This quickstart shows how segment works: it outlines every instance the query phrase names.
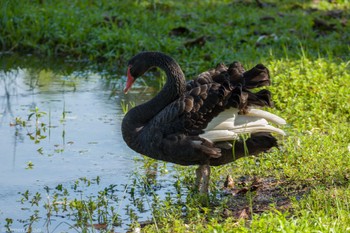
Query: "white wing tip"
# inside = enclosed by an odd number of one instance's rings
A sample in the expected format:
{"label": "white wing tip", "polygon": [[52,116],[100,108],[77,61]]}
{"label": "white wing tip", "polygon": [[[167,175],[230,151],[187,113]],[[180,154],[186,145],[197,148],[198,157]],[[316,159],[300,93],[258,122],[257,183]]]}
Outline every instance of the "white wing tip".
{"label": "white wing tip", "polygon": [[249,109],[248,113],[244,115],[249,116],[251,116],[260,117],[265,119],[269,121],[278,125],[284,125],[286,124],[286,120],[274,114],[260,109],[256,109],[252,108],[253,109]]}

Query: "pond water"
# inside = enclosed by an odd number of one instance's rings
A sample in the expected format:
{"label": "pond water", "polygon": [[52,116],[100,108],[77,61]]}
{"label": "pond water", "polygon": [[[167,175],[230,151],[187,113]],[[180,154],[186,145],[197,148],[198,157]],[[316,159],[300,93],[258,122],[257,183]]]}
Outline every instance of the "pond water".
{"label": "pond water", "polygon": [[[56,187],[61,186],[66,187],[71,194],[65,194],[69,199],[78,198],[86,195],[97,196],[98,192],[111,185],[116,188],[114,195],[120,200],[124,200],[114,204],[122,224],[119,228],[125,230],[131,222],[130,216],[126,214],[126,208],[132,204],[125,194],[128,186],[135,185],[135,173],[144,174],[150,172],[143,168],[144,162],[134,160],[142,157],[127,147],[122,138],[120,126],[124,114],[121,107],[121,100],[131,101],[138,103],[150,98],[151,93],[144,89],[137,89],[126,96],[122,93],[122,79],[109,79],[108,75],[102,76],[87,69],[77,70],[70,64],[68,69],[64,67],[54,71],[55,63],[47,67],[32,67],[27,61],[35,58],[27,58],[18,64],[6,63],[7,59],[2,59],[0,70],[0,185],[0,232],[5,231],[6,217],[13,220],[11,230],[23,232],[30,216],[38,209],[38,221],[34,221],[32,228],[38,232],[52,231],[60,232],[75,222],[61,214],[52,214],[49,225],[43,204],[52,198],[47,190],[52,194],[58,192]],[[33,198],[35,193],[40,193],[42,199],[37,206],[27,203],[32,199],[28,198],[22,203],[26,189]],[[88,180],[98,180],[97,185],[88,185],[81,179],[79,184],[86,184],[76,193],[74,187],[82,176]],[[171,171],[161,176],[152,176],[156,180],[164,180],[163,187],[172,179]],[[151,219],[151,212],[146,210],[138,214],[139,221]],[[156,194],[162,195],[170,190],[165,188],[159,187]],[[37,63],[47,63],[47,61],[38,59]]]}

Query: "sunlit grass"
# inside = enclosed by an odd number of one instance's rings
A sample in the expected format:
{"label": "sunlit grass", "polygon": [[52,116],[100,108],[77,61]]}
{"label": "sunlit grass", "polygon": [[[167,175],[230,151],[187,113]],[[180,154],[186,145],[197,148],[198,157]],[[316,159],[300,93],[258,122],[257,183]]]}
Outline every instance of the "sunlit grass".
{"label": "sunlit grass", "polygon": [[[223,61],[241,60],[245,63],[265,60],[273,52],[273,58],[287,56],[294,58],[299,55],[296,52],[301,44],[307,48],[308,52],[314,56],[320,55],[325,56],[342,57],[350,51],[347,42],[350,38],[349,33],[345,30],[349,6],[347,1],[337,1],[333,3],[326,1],[274,1],[262,1],[267,5],[259,9],[255,1],[246,0],[242,1],[136,1],[132,2],[114,1],[100,1],[96,2],[86,1],[33,1],[5,0],[0,2],[0,8],[3,16],[0,20],[0,42],[4,51],[79,58],[84,58],[94,62],[98,61],[105,65],[122,66],[130,57],[143,50],[157,50],[170,54],[180,61],[188,76],[192,76],[205,69]],[[184,36],[170,36],[171,30],[180,26],[186,27],[192,33]],[[319,18],[333,25],[334,29],[314,28],[314,20]],[[205,44],[200,46],[185,47],[185,42],[205,36]],[[343,12],[333,17],[326,14],[328,10],[343,10]]]}
{"label": "sunlit grass", "polygon": [[[194,207],[190,208],[198,216],[181,219],[175,215],[165,219],[161,216],[176,213],[176,205],[170,204],[171,208],[163,210],[163,215],[159,216],[159,222],[167,222],[163,226],[165,230],[176,229],[172,232],[194,231],[205,232],[272,232],[284,231],[289,232],[297,231],[306,232],[314,230],[324,232],[332,231],[337,232],[344,232],[348,231],[349,218],[347,213],[350,203],[346,193],[349,186],[349,176],[350,152],[348,146],[350,141],[349,104],[350,93],[348,88],[350,84],[348,63],[337,63],[324,59],[318,59],[313,61],[305,57],[299,60],[281,60],[273,61],[268,65],[271,69],[274,85],[270,88],[273,93],[276,107],[273,111],[287,119],[289,124],[285,129],[288,136],[281,139],[280,149],[273,149],[270,153],[254,158],[241,159],[232,164],[213,169],[211,188],[212,193],[222,192],[224,179],[228,174],[237,179],[243,176],[256,177],[274,177],[284,182],[283,188],[285,195],[290,197],[291,201],[290,210],[286,212],[274,211],[272,206],[272,210],[261,215],[254,215],[250,220],[226,218],[213,214],[228,205],[224,204],[228,197],[217,200],[220,204],[208,213],[203,212],[203,209]],[[193,181],[194,168],[185,168],[178,166],[182,183],[191,185]],[[289,189],[306,190],[299,199]],[[154,230],[152,226],[148,226],[150,233]],[[257,195],[253,193],[252,200]]]}

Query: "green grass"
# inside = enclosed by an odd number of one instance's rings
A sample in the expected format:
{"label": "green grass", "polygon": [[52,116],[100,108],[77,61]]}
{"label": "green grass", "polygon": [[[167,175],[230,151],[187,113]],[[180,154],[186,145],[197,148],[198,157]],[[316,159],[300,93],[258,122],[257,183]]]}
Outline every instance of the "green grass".
{"label": "green grass", "polygon": [[[287,211],[274,210],[279,207],[278,198],[272,200],[271,209],[260,214],[253,214],[251,219],[236,219],[232,217],[226,218],[222,216],[222,208],[228,208],[234,211],[233,200],[238,197],[228,197],[217,199],[210,197],[221,204],[214,207],[206,214],[196,208],[201,219],[189,218],[181,219],[177,216],[162,218],[166,223],[164,232],[173,229],[178,229],[174,232],[300,232],[345,232],[350,231],[350,220],[348,212],[350,207],[349,193],[350,137],[350,92],[348,88],[350,81],[349,63],[345,62],[338,63],[322,58],[313,61],[305,57],[298,60],[291,60],[282,59],[275,61],[271,61],[269,65],[275,84],[270,88],[273,92],[276,105],[275,112],[287,119],[289,126],[285,127],[289,135],[284,138],[280,149],[256,158],[241,159],[232,164],[214,169],[213,180],[211,186],[214,193],[223,192],[223,181],[228,173],[237,181],[243,176],[266,178],[274,177],[281,181],[283,190],[275,194],[281,197],[289,197],[291,201]],[[183,180],[190,179],[194,171],[189,168],[179,168],[182,176],[189,176]],[[246,198],[252,198],[253,202],[262,196],[261,192],[254,192]],[[176,211],[172,210],[162,212],[161,217]],[[149,225],[149,232],[155,230]],[[190,229],[182,227],[186,223]],[[248,208],[251,201],[247,200]],[[218,215],[215,211],[221,211]]]}
{"label": "green grass", "polygon": [[[5,0],[0,3],[1,14],[0,25],[0,44],[3,51],[9,52],[30,53],[48,56],[66,56],[122,66],[133,55],[142,50],[159,50],[170,54],[178,60],[188,75],[195,75],[200,71],[222,61],[230,61],[234,59],[253,63],[260,60],[266,60],[269,56],[273,59],[287,56],[293,58],[299,55],[300,45],[306,46],[307,50],[314,57],[318,55],[345,58],[349,51],[349,33],[346,29],[347,24],[349,4],[346,0],[331,4],[326,1],[316,4],[311,1],[265,1],[269,4],[263,8],[258,8],[255,1],[135,1],[53,1]],[[179,26],[187,27],[191,31],[190,35],[177,37],[169,35],[170,31]],[[201,36],[205,36],[206,42],[204,46],[185,47],[183,43]],[[334,24],[333,30],[321,29],[313,29],[314,19],[321,19],[330,24]],[[340,10],[344,10],[339,18],[330,17],[326,10]],[[267,36],[258,42],[260,36]]]}
{"label": "green grass", "polygon": [[[177,181],[174,185],[185,200],[170,196],[164,200],[159,200],[154,196],[153,220],[142,231],[149,232],[350,232],[350,201],[349,197],[350,161],[350,49],[349,12],[350,4],[348,0],[325,1],[261,1],[268,4],[260,9],[254,1],[102,1],[24,1],[0,1],[1,16],[0,21],[0,44],[4,52],[27,53],[45,56],[87,60],[89,64],[96,64],[113,72],[124,73],[126,61],[141,50],[158,50],[169,54],[178,60],[188,78],[221,62],[241,61],[248,68],[259,62],[263,63],[270,69],[273,83],[270,88],[275,104],[273,111],[287,120],[288,124],[285,128],[289,136],[281,139],[281,147],[259,157],[241,159],[234,163],[213,169],[210,202],[210,206],[201,206],[191,189],[194,179],[194,167],[176,167]],[[269,196],[270,202],[262,212],[257,211],[246,216],[234,206],[238,198],[243,198],[248,212],[257,207],[256,202],[264,196],[261,189],[250,191],[241,196],[222,196],[224,179],[229,174],[237,183],[244,178],[250,180],[237,188],[251,187],[254,178],[262,179],[261,185],[267,185],[266,181],[272,178],[281,184],[267,187],[277,196]],[[170,30],[180,26],[188,27],[190,34],[183,36],[169,36]],[[187,47],[184,43],[204,35],[206,44]],[[283,209],[278,200],[283,197],[288,199],[287,207]],[[317,27],[317,20],[322,20],[327,23]],[[137,180],[147,186],[147,182],[141,178]],[[181,193],[183,187],[188,188],[189,192]],[[134,226],[138,225],[135,215]]]}

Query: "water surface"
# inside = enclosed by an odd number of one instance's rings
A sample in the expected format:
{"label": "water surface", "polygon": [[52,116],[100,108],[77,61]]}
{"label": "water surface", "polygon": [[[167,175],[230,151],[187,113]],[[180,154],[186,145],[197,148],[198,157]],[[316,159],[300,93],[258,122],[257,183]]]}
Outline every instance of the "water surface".
{"label": "water surface", "polygon": [[[5,218],[22,219],[26,217],[21,209],[22,204],[18,201],[21,197],[20,193],[28,190],[32,193],[43,192],[43,187],[53,188],[60,184],[72,185],[80,176],[91,180],[99,177],[101,181],[100,186],[116,185],[120,187],[120,195],[123,195],[123,187],[131,184],[133,174],[141,169],[135,159],[141,156],[128,148],[122,138],[120,128],[121,122],[124,114],[121,108],[121,100],[131,100],[137,103],[149,98],[150,92],[143,90],[137,90],[125,96],[122,92],[122,79],[109,79],[108,75],[104,77],[87,69],[74,71],[74,67],[69,69],[53,70],[49,67],[41,68],[34,68],[24,64],[0,67],[0,101],[0,218],[2,223]],[[18,229],[23,229],[23,225],[15,221],[12,227]],[[86,192],[93,193],[99,190],[91,187]],[[143,215],[145,220],[150,218],[150,213]],[[39,223],[36,231],[44,231]],[[121,211],[122,218],[127,218]],[[119,205],[129,205],[125,202]],[[25,121],[25,126],[21,125]]]}

